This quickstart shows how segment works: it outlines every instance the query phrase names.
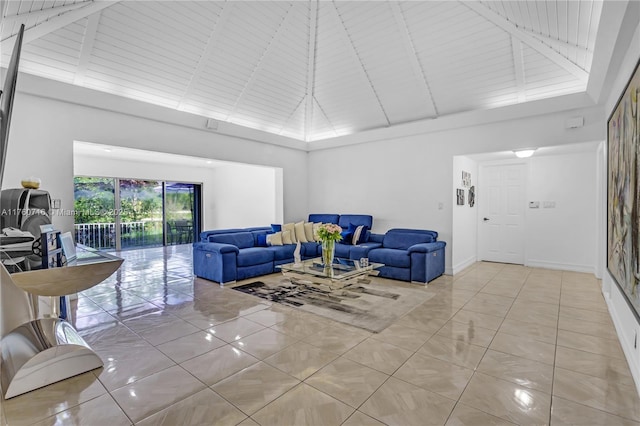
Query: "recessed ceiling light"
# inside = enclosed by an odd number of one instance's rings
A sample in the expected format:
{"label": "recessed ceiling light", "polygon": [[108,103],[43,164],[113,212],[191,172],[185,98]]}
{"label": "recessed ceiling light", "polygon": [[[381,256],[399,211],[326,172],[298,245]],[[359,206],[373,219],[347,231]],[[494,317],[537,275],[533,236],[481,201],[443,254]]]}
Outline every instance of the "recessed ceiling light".
{"label": "recessed ceiling light", "polygon": [[106,152],[112,152],[112,149],[110,148],[104,148],[102,149]]}
{"label": "recessed ceiling light", "polygon": [[206,160],[206,164],[211,164],[214,162],[211,160]]}
{"label": "recessed ceiling light", "polygon": [[534,153],[536,149],[524,149],[520,150],[515,150],[513,151],[518,158],[526,158],[531,157]]}

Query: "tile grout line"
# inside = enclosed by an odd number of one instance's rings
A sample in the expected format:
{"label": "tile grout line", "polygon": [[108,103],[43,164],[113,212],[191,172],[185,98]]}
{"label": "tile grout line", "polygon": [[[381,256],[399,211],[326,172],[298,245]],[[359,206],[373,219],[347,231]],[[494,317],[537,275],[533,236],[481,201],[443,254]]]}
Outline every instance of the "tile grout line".
{"label": "tile grout line", "polygon": [[[461,398],[478,371],[477,370],[489,349],[490,346],[512,308],[525,285],[532,271],[528,270],[526,277],[518,292],[514,298],[509,309],[503,318],[499,326],[488,345],[485,349],[485,351],[477,366],[473,369],[473,373],[469,380],[460,394],[452,410],[447,419],[447,422],[451,416],[451,415],[459,403]],[[482,410],[475,407],[471,407],[488,415],[502,419],[510,422],[511,420],[492,414]],[[483,287],[483,289],[487,285],[500,274],[504,267]],[[480,289],[476,294],[481,293],[482,289]],[[488,375],[492,378],[494,376]]]}

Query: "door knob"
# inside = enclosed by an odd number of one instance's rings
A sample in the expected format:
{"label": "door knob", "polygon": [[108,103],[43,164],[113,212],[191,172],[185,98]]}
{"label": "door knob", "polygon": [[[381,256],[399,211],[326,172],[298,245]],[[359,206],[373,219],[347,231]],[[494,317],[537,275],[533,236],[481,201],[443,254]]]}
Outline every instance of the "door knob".
{"label": "door knob", "polygon": [[482,219],[484,220],[482,221],[486,221],[485,222],[490,220],[490,219],[486,217]]}

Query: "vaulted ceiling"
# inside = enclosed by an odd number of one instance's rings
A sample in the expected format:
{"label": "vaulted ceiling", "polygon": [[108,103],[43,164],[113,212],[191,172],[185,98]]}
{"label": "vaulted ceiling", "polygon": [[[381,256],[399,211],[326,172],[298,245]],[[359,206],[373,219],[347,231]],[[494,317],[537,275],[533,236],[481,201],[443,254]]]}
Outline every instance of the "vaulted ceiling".
{"label": "vaulted ceiling", "polygon": [[602,0],[440,1],[127,1],[6,0],[0,30],[1,66],[7,66],[18,28],[24,22],[26,29],[20,71],[306,141],[312,141],[463,112],[497,107],[585,91],[591,69],[599,22],[603,5]]}

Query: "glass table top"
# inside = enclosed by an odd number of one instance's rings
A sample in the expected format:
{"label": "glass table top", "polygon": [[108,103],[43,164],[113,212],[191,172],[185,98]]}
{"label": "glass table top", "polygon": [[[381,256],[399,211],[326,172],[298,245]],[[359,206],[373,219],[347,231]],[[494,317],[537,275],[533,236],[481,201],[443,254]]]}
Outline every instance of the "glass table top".
{"label": "glass table top", "polygon": [[285,264],[277,266],[283,272],[291,272],[301,274],[305,274],[325,278],[330,278],[334,280],[342,280],[366,274],[385,265],[381,263],[370,263],[366,266],[361,266],[359,261],[355,260],[336,258],[330,268],[325,268],[320,257],[312,259],[304,260],[298,264],[294,263]]}

